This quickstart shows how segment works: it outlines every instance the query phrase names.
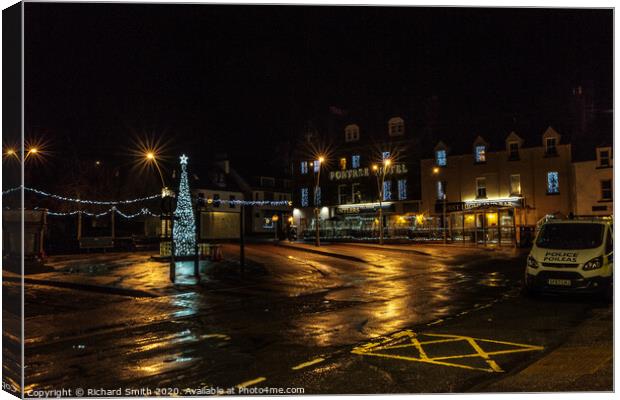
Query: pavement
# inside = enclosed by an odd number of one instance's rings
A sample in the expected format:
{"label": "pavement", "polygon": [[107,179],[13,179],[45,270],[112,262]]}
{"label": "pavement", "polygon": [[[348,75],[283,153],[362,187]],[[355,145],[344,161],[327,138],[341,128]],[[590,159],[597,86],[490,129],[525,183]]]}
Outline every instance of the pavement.
{"label": "pavement", "polygon": [[[379,248],[363,245],[332,244],[320,247],[320,254],[303,245],[250,244],[245,248],[248,261],[259,267],[240,274],[237,268],[238,245],[224,245],[225,261],[216,275],[211,264],[200,265],[204,274],[199,285],[193,278],[193,262],[179,265],[176,285],[168,280],[168,264],[152,261],[149,253],[85,255],[50,258],[51,273],[29,275],[26,285],[26,381],[28,390],[60,387],[105,388],[175,387],[185,394],[202,394],[201,388],[233,388],[238,395],[240,388],[303,388],[306,394],[423,393],[595,390],[611,390],[612,307],[594,298],[553,297],[527,298],[520,291],[525,252],[431,245],[408,248]],[[3,280],[3,296],[19,294],[19,282]],[[5,323],[4,339],[11,343],[10,323]],[[5,317],[18,312],[5,302]],[[555,379],[540,379],[552,367]],[[126,290],[144,291],[150,295],[137,295]],[[99,288],[112,288],[105,296]]]}

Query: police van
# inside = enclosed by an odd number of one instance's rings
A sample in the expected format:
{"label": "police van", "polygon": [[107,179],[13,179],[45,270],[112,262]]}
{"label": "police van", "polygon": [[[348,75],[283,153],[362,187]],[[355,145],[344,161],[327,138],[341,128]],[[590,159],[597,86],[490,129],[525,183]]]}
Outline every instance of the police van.
{"label": "police van", "polygon": [[527,264],[525,274],[525,288],[528,293],[553,292],[567,292],[600,293],[611,299],[613,291],[613,223],[611,218],[573,218],[566,219],[549,218],[543,223],[538,232],[531,251],[527,258]]}

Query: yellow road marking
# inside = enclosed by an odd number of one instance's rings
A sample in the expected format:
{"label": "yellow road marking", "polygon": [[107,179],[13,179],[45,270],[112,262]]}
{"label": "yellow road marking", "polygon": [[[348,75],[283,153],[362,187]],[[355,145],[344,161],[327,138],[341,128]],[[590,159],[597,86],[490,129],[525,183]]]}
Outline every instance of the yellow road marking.
{"label": "yellow road marking", "polygon": [[247,381],[237,385],[238,388],[243,388],[251,386],[264,381],[267,379],[264,377],[260,377],[258,378],[253,380]]}
{"label": "yellow road marking", "polygon": [[[472,370],[478,370],[492,373],[495,372],[504,372],[497,362],[490,356],[531,351],[540,351],[545,348],[540,346],[488,339],[484,339],[458,335],[423,333],[419,334],[428,337],[436,337],[441,339],[434,340],[420,341],[418,334],[409,330],[405,330],[391,335],[395,340],[384,339],[380,342],[370,343],[353,348],[351,353],[355,354],[378,357],[389,358],[447,366]],[[429,357],[424,349],[425,345],[455,342],[464,340],[476,353],[451,355],[436,357]],[[489,366],[489,368],[481,368],[468,365],[459,364],[443,361],[446,360],[474,358],[477,357],[483,359]],[[412,347],[418,349],[419,357],[414,357],[388,353],[381,353],[381,351],[398,349]],[[514,347],[511,349],[500,350],[487,352],[478,344],[482,342],[500,344]]]}
{"label": "yellow road marking", "polygon": [[324,361],[324,359],[322,358],[316,358],[316,359],[303,363],[300,364],[296,366],[292,367],[292,370],[298,370]]}

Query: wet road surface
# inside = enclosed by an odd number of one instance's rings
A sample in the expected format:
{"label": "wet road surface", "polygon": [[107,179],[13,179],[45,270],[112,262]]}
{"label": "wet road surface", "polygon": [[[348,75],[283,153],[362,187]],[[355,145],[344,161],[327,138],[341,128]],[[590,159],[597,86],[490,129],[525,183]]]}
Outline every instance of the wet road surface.
{"label": "wet road surface", "polygon": [[[195,287],[182,293],[151,298],[134,298],[37,285],[26,286],[26,391],[66,388],[169,388],[173,391],[152,394],[204,394],[203,387],[301,387],[307,393],[410,393],[463,391],[485,380],[495,379],[507,372],[542,356],[545,352],[561,343],[592,309],[607,306],[590,300],[563,298],[528,299],[519,294],[524,255],[469,249],[432,250],[418,254],[362,248],[345,245],[331,245],[329,249],[361,258],[366,262],[357,262],[270,245],[249,245],[246,249],[247,258],[263,264],[268,274],[253,275],[222,283],[217,290]],[[235,246],[225,246],[225,254],[236,254]],[[5,283],[4,290],[14,290],[18,287]]]}

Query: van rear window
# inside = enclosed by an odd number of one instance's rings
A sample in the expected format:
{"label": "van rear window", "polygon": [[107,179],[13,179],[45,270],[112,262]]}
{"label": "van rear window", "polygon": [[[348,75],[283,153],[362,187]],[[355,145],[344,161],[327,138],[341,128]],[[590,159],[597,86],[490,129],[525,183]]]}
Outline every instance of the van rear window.
{"label": "van rear window", "polygon": [[541,248],[562,249],[587,249],[599,247],[603,242],[604,225],[600,224],[576,223],[550,223],[543,225],[536,241],[536,245]]}

